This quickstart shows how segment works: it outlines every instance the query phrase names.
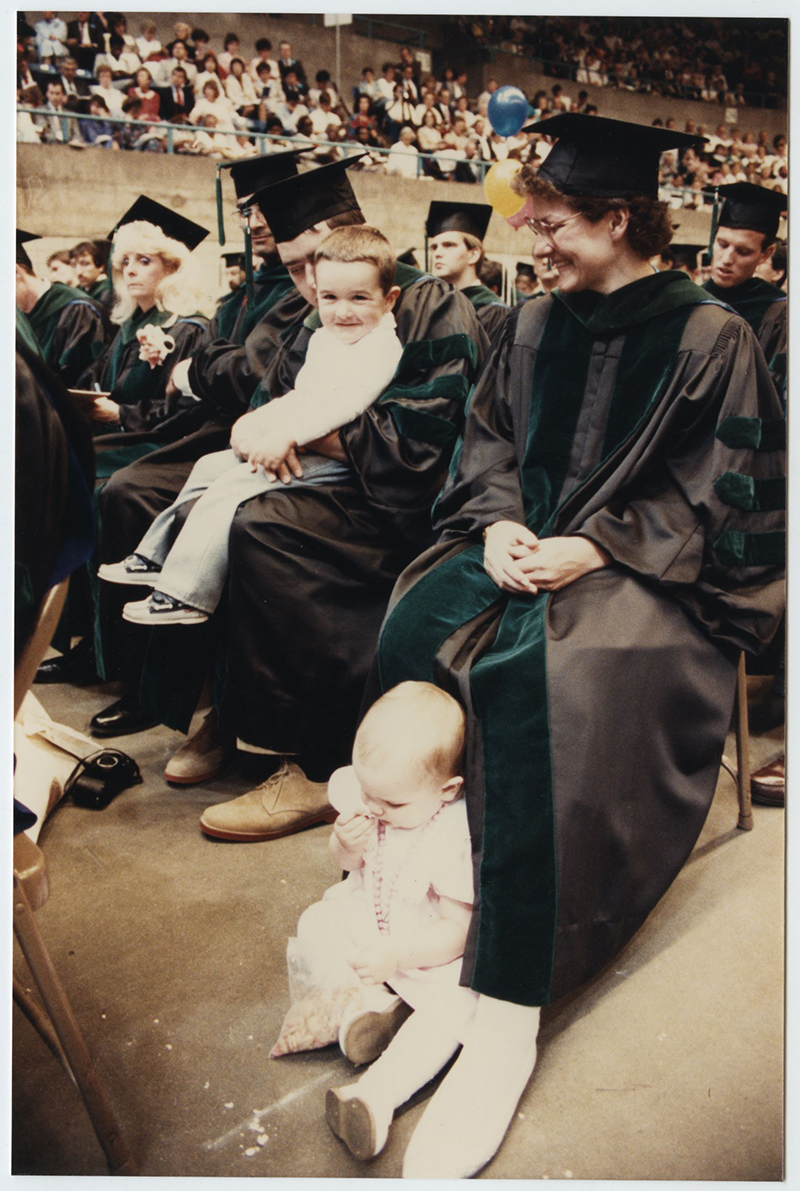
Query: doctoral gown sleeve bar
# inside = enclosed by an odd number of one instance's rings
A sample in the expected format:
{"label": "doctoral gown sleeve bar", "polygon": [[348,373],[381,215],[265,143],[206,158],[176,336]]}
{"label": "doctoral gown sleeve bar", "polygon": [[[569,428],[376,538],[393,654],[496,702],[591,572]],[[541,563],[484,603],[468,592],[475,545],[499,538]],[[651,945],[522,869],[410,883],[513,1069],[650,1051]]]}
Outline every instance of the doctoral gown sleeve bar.
{"label": "doctoral gown sleeve bar", "polygon": [[452,453],[462,426],[466,404],[487,344],[470,301],[441,281],[429,280],[406,289],[396,310],[398,336],[407,348],[393,382],[376,403],[340,431],[341,441],[368,504],[381,511],[408,540],[427,545],[431,537],[430,511],[446,477]]}
{"label": "doctoral gown sleeve bar", "polygon": [[[772,451],[730,446],[717,433],[729,417],[743,417],[774,425],[781,417],[781,407],[761,350],[744,321],[717,308],[699,307],[687,327],[675,375],[662,403],[664,413],[636,449],[642,453],[623,491],[610,495],[602,508],[594,508],[605,497],[602,485],[581,515],[569,516],[575,505],[568,498],[556,524],[587,537],[608,551],[615,563],[668,590],[717,639],[757,653],[771,639],[784,608],[783,563],[773,549],[769,561],[736,567],[716,544],[732,532],[763,543],[763,534],[782,534],[786,519],[782,507],[751,509],[737,507],[720,494],[720,479],[731,472],[750,478],[762,490],[780,485],[785,473],[785,455],[779,443]],[[713,323],[721,324],[713,351],[704,353],[698,343]]]}
{"label": "doctoral gown sleeve bar", "polygon": [[193,393],[204,402],[206,409],[236,417],[246,412],[273,355],[282,344],[282,336],[311,311],[311,307],[293,286],[270,308],[268,320],[263,318],[250,332],[243,345],[236,345],[227,340],[220,340],[204,345],[192,359],[188,379]]}

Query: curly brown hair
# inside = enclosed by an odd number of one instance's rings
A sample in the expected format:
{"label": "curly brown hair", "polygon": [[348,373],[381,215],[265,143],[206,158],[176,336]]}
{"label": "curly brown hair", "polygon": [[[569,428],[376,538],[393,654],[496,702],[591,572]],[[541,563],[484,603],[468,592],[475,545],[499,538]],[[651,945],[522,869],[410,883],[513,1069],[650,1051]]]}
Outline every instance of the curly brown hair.
{"label": "curly brown hair", "polygon": [[594,224],[610,211],[626,209],[630,212],[626,238],[632,249],[645,260],[657,254],[671,242],[673,231],[668,205],[654,198],[644,195],[627,198],[609,198],[584,195],[567,195],[547,180],[539,178],[532,167],[524,165],[511,181],[512,188],[521,196],[542,198],[554,201],[561,201]]}

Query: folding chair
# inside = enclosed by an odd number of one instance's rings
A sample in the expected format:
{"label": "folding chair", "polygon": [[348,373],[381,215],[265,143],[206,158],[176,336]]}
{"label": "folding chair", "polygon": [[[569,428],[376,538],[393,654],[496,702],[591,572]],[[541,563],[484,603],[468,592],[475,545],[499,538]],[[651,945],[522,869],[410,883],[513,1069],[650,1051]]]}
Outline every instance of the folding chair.
{"label": "folding chair", "polygon": [[737,761],[736,771],[723,756],[722,766],[736,780],[739,809],[737,827],[742,830],[749,831],[753,829],[754,824],[752,812],[749,723],[747,697],[747,683],[745,663],[745,654],[741,652],[738,665],[736,692],[734,708],[734,721]]}
{"label": "folding chair", "polygon": [[[14,931],[44,1004],[44,1010],[15,976],[13,983],[14,1000],[60,1062],[79,1091],[112,1174],[136,1175],[138,1171],[107,1098],[79,1027],[33,915],[47,900],[49,891],[45,859],[41,849],[22,832],[14,838],[14,878],[13,921]],[[66,598],[68,579],[48,592],[43,601],[34,631],[15,666],[14,699],[16,715],[52,637]]]}

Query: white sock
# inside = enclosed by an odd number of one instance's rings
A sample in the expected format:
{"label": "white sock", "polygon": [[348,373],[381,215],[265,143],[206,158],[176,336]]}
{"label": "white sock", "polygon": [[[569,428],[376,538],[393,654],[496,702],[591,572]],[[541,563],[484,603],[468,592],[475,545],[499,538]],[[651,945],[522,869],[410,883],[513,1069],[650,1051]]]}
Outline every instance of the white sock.
{"label": "white sock", "polygon": [[535,1066],[540,1008],[517,1005],[481,995],[473,1027],[457,1061],[436,1092],[412,1136],[404,1159],[403,1178],[469,1178],[483,1167],[498,1149]]}

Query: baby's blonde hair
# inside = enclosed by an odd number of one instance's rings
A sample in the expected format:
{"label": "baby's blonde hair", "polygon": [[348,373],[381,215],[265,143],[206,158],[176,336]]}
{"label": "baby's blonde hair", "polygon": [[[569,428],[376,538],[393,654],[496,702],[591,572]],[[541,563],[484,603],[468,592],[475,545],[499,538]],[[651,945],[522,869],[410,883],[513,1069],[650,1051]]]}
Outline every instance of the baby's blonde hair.
{"label": "baby's blonde hair", "polygon": [[372,264],[377,268],[382,292],[386,295],[395,283],[396,258],[391,246],[383,233],[373,226],[363,224],[337,228],[328,235],[316,250],[314,257],[314,267],[322,260],[340,263],[357,263],[364,262]]}
{"label": "baby's blonde hair", "polygon": [[465,715],[459,703],[447,692],[427,682],[405,681],[388,691],[371,706],[357,732],[353,751],[360,761],[385,766],[411,763],[422,773],[442,784],[461,773],[465,735]]}

